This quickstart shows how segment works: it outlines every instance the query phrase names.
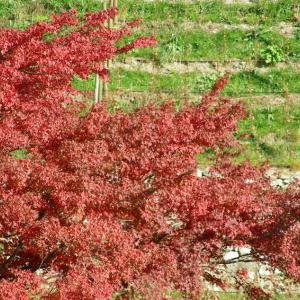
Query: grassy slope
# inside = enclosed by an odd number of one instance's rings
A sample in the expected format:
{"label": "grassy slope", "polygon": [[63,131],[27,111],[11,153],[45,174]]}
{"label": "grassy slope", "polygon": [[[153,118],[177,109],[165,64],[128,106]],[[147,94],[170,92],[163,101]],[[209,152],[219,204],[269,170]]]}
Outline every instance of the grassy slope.
{"label": "grassy slope", "polygon": [[156,20],[161,21],[166,19],[166,17],[179,24],[186,20],[194,22],[206,22],[210,21],[215,22],[222,22],[230,24],[246,23],[251,24],[263,23],[268,24],[273,24],[278,22],[291,20],[293,16],[293,7],[296,2],[292,0],[280,0],[276,3],[272,3],[271,1],[261,1],[257,4],[248,5],[236,4],[229,6],[217,0],[205,1],[196,1],[187,5],[182,1],[177,1],[177,3],[172,3],[165,1],[144,2],[142,1],[127,0],[122,2],[121,6],[121,10],[127,11],[129,16],[135,15],[147,21]]}
{"label": "grassy slope", "polygon": [[300,60],[300,40],[297,34],[293,37],[286,37],[272,30],[267,26],[260,26],[259,29],[248,30],[234,29],[230,30],[226,29],[215,33],[206,32],[196,27],[192,29],[187,29],[182,26],[171,25],[167,24],[166,26],[161,28],[158,32],[154,32],[158,29],[144,28],[138,34],[151,35],[155,35],[160,43],[153,49],[141,49],[132,51],[131,56],[142,57],[148,59],[153,59],[158,62],[175,61],[192,61],[215,60],[220,61],[238,59],[246,61],[251,60],[259,61],[261,58],[261,52],[265,50],[268,46],[275,46],[280,49],[282,60]]}
{"label": "grassy slope", "polygon": [[[120,9],[121,19],[128,19],[136,17],[144,19],[144,25],[135,34],[155,34],[160,42],[158,46],[153,49],[148,49],[133,51],[130,56],[142,57],[154,60],[157,65],[176,60],[224,60],[237,59],[246,60],[253,59],[259,61],[261,52],[269,46],[276,46],[281,52],[281,60],[291,61],[300,59],[300,23],[294,19],[294,8],[298,1],[290,0],[280,0],[275,3],[262,0],[257,4],[245,5],[238,4],[232,5],[226,5],[219,1],[204,1],[187,4],[179,1],[175,3],[167,3],[163,1],[147,2],[141,1],[125,0],[120,2]],[[249,133],[249,138],[244,141],[246,151],[240,158],[249,158],[256,162],[268,159],[275,165],[287,165],[296,167],[300,165],[299,132],[299,118],[300,104],[286,105],[273,107],[257,105],[249,100],[252,94],[289,92],[300,93],[300,73],[289,69],[280,70],[271,68],[265,75],[258,72],[240,72],[234,75],[225,90],[223,95],[234,96],[244,95],[246,104],[252,117],[242,122],[238,133],[245,132]],[[164,91],[170,93],[174,98],[191,93],[200,93],[208,89],[216,76],[193,72],[182,75],[175,73],[163,75],[154,75],[140,71],[127,71],[119,69],[112,72],[110,88],[112,93],[117,90],[136,90],[143,91],[149,94]],[[65,9],[76,8],[80,12],[100,9],[100,1],[92,0],[21,0],[10,1],[0,0],[0,24],[23,28],[33,22],[46,19],[50,12],[58,12]],[[228,24],[238,24],[243,23],[260,26],[258,30],[243,31],[238,29],[230,30],[222,30],[216,33],[210,33],[197,28],[197,23],[220,22]],[[274,31],[271,27],[276,25],[280,22],[293,22],[294,27],[299,26],[298,30],[293,37],[286,37]],[[84,90],[93,90],[93,79],[86,82],[74,81],[77,87]],[[195,25],[188,29],[184,27],[186,23]],[[120,106],[125,107],[139,105],[134,103]]]}

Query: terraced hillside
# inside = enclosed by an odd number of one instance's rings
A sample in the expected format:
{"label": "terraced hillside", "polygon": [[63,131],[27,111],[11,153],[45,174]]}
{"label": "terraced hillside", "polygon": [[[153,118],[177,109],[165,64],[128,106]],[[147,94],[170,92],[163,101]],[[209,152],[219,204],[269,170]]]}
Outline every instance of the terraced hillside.
{"label": "terraced hillside", "polygon": [[[199,95],[209,89],[217,77],[227,72],[231,73],[231,79],[223,94],[244,101],[249,117],[241,123],[237,134],[240,138],[243,149],[236,149],[240,153],[237,160],[250,159],[256,164],[267,159],[274,166],[300,169],[300,0],[256,1],[183,1],[144,1],[124,0],[119,2],[120,15],[119,26],[126,21],[138,18],[143,20],[141,27],[134,34],[154,35],[159,40],[157,47],[133,51],[130,55],[122,56],[112,64],[109,88],[109,100],[114,99],[114,107],[130,109],[151,101],[159,102],[171,98],[176,99],[176,105],[180,106],[181,101],[199,101]],[[16,1],[0,0],[1,26],[25,27],[38,20],[46,20],[51,13],[75,7],[80,13],[100,9],[104,4],[97,0],[22,0]],[[94,90],[94,77],[85,82],[74,79],[74,86],[84,90]],[[213,159],[215,154],[207,151],[206,158]],[[199,163],[204,164],[203,157],[199,157]]]}

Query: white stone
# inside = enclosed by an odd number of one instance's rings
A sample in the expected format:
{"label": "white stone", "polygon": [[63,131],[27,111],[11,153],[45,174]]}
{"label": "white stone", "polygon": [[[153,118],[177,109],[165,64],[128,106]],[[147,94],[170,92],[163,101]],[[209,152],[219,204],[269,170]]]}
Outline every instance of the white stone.
{"label": "white stone", "polygon": [[239,250],[240,255],[249,255],[251,252],[251,248],[249,247],[240,247]]}
{"label": "white stone", "polygon": [[250,280],[254,280],[256,276],[256,273],[253,271],[248,271],[248,277]]}
{"label": "white stone", "polygon": [[271,272],[268,266],[264,265],[260,267],[258,272],[261,277],[268,276],[272,275],[271,274]]}
{"label": "white stone", "polygon": [[298,171],[293,174],[293,178],[300,180],[300,171]]}
{"label": "white stone", "polygon": [[282,275],[283,274],[282,271],[278,270],[280,269],[275,268],[274,273],[276,275]]}
{"label": "white stone", "polygon": [[255,181],[252,179],[245,179],[245,183],[248,184],[252,183]]}
{"label": "white stone", "polygon": [[239,257],[239,253],[234,251],[230,251],[226,253],[225,253],[223,257],[224,259],[224,261],[229,261],[235,259],[237,259]]}
{"label": "white stone", "polygon": [[38,269],[34,272],[37,273],[35,274],[39,276],[43,274],[44,270],[42,269]]}
{"label": "white stone", "polygon": [[271,183],[272,187],[273,186],[283,187],[285,185],[282,179],[275,179],[277,180],[273,180]]}
{"label": "white stone", "polygon": [[196,176],[199,177],[203,177],[204,175],[204,170],[202,170],[198,168],[197,168],[196,172]]}
{"label": "white stone", "polygon": [[211,290],[215,292],[222,292],[222,288],[214,284],[213,286],[212,284]]}

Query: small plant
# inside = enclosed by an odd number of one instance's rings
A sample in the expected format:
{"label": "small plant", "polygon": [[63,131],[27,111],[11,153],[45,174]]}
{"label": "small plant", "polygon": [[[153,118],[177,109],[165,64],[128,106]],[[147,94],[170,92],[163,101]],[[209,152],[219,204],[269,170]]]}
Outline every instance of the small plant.
{"label": "small plant", "polygon": [[175,56],[183,51],[183,45],[181,37],[175,34],[172,34],[169,40],[162,44],[163,48],[163,55],[165,59],[170,60],[174,59]]}
{"label": "small plant", "polygon": [[265,41],[267,37],[267,36],[271,31],[270,29],[264,26],[260,25],[259,24],[258,28],[253,29],[246,33],[246,35],[244,39],[246,41],[252,42],[257,41]]}
{"label": "small plant", "polygon": [[285,59],[283,50],[279,47],[275,45],[270,45],[265,48],[261,50],[259,56],[259,60],[263,63],[269,65],[271,65],[284,61],[284,58]]}

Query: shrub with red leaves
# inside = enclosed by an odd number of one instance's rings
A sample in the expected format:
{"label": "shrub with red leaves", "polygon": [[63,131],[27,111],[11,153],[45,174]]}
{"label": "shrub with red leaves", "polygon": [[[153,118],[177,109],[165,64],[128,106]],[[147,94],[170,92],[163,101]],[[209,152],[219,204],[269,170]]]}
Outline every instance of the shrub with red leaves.
{"label": "shrub with red leaves", "polygon": [[[103,22],[115,14],[115,9],[110,10],[88,15],[80,21],[74,11],[53,17],[53,22],[36,24],[24,31],[1,29],[0,34],[1,61],[0,66],[1,91],[0,101],[0,299],[31,299],[37,295],[45,299],[109,299],[113,296],[119,299],[163,299],[173,290],[181,291],[188,299],[195,299],[201,292],[201,276],[215,280],[208,272],[222,261],[224,247],[232,245],[250,245],[257,260],[265,260],[296,280],[300,281],[300,193],[298,188],[286,191],[273,190],[264,174],[264,168],[252,168],[250,164],[234,165],[223,159],[211,169],[211,176],[200,178],[195,177],[196,162],[194,156],[208,148],[226,148],[236,144],[233,136],[238,120],[245,115],[241,105],[220,97],[219,93],[227,79],[222,77],[196,107],[185,106],[178,113],[171,102],[158,107],[149,105],[130,114],[119,112],[111,115],[104,105],[96,104],[84,118],[73,108],[75,92],[70,84],[73,75],[85,77],[92,72],[104,73],[103,61],[133,47],[150,45],[154,39],[140,39],[118,49],[113,45],[125,34],[129,34],[128,28],[113,31],[104,27]],[[10,153],[17,149],[27,149],[27,156],[19,160]],[[67,31],[63,36],[58,33],[67,27]]]}

